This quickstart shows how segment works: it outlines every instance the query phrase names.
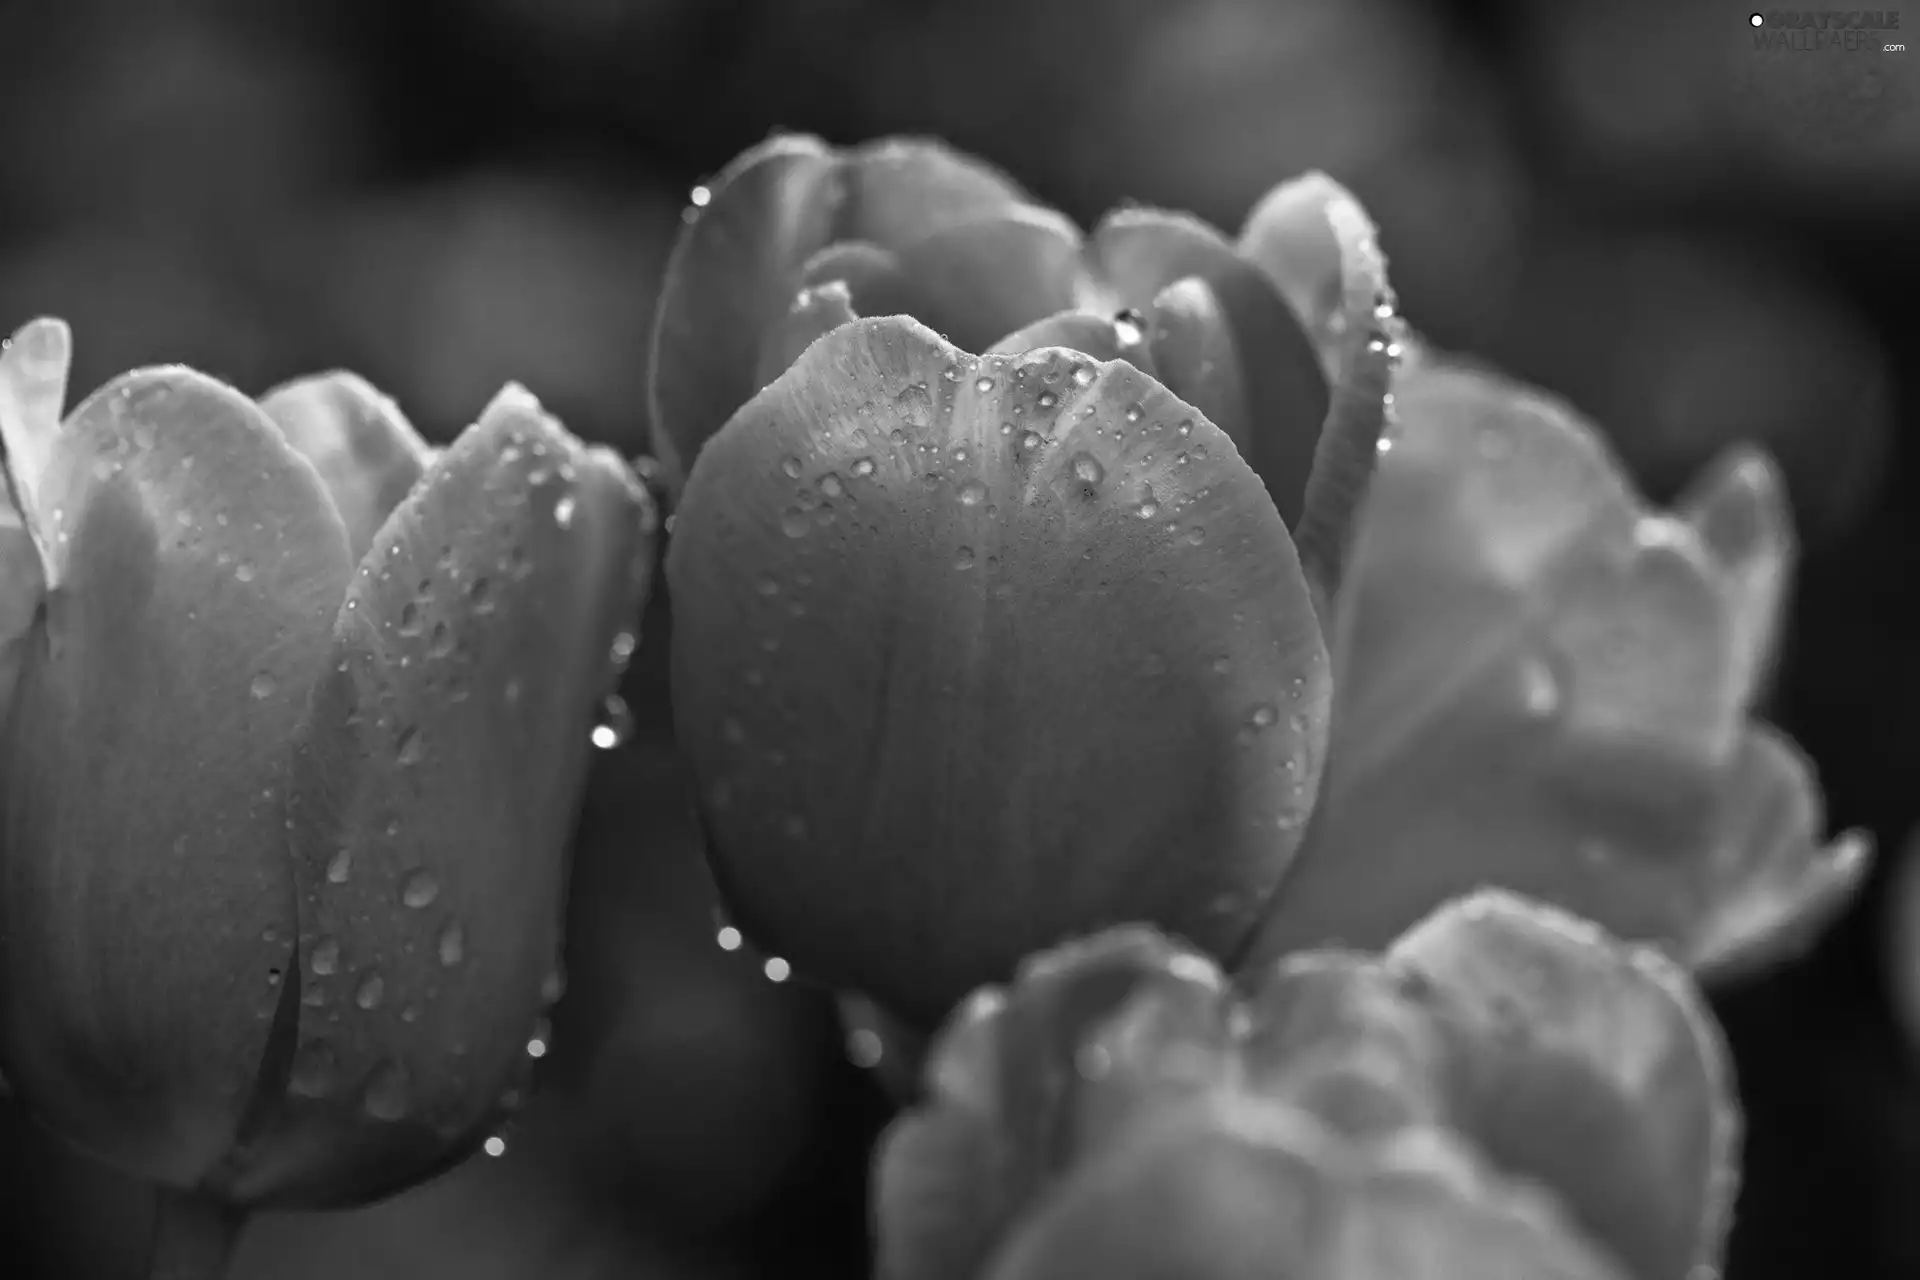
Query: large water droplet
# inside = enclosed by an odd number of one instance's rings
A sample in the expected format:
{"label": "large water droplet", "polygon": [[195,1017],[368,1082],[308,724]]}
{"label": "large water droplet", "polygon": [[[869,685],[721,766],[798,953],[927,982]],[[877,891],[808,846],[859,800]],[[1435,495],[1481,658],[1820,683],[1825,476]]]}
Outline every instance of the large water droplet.
{"label": "large water droplet", "polygon": [[442,964],[449,967],[459,964],[464,957],[464,928],[458,921],[450,921],[443,927],[438,940],[438,955]]}
{"label": "large water droplet", "polygon": [[610,694],[602,699],[599,720],[592,729],[590,739],[594,746],[603,750],[611,750],[622,746],[631,739],[634,728],[633,716],[626,702],[617,694]]}
{"label": "large water droplet", "polygon": [[371,1011],[378,1007],[384,997],[384,979],[377,973],[370,973],[364,977],[355,992],[355,1003],[362,1010]]}
{"label": "large water droplet", "polygon": [[976,479],[967,481],[960,486],[957,493],[960,503],[965,506],[976,506],[984,502],[988,494],[988,490],[984,483]]}
{"label": "large water droplet", "polygon": [[844,484],[841,479],[836,473],[828,472],[817,481],[817,487],[822,495],[830,499],[836,499],[844,495],[845,489]]}
{"label": "large water droplet", "polygon": [[971,547],[961,546],[957,551],[953,563],[954,569],[960,571],[970,570],[975,565],[975,554]]}
{"label": "large water droplet", "polygon": [[378,1120],[390,1122],[401,1120],[407,1115],[411,1104],[410,1085],[404,1070],[396,1063],[388,1063],[378,1068],[368,1082],[364,1097],[364,1107],[368,1115]]}
{"label": "large water droplet", "polygon": [[1094,370],[1089,366],[1081,365],[1074,368],[1072,375],[1072,380],[1076,386],[1084,388],[1089,386],[1093,383],[1095,376]]}
{"label": "large water droplet", "polygon": [[797,539],[805,536],[813,525],[809,512],[797,506],[788,508],[783,514],[781,522],[781,531],[789,538]]}
{"label": "large water droplet", "polygon": [[267,672],[262,671],[253,677],[250,684],[250,693],[253,698],[262,700],[271,697],[277,689],[277,682],[274,676]]}
{"label": "large water droplet", "polygon": [[336,884],[344,884],[349,880],[352,868],[353,854],[351,849],[343,847],[336,852],[330,860],[326,869],[326,876],[329,882]]}
{"label": "large water droplet", "polygon": [[422,909],[430,905],[437,897],[440,888],[437,879],[431,872],[424,869],[416,869],[405,876],[401,883],[400,893],[402,904],[411,909]]}
{"label": "large water droplet", "polygon": [[1057,396],[1051,392],[1045,392],[1038,396],[1036,402],[1039,408],[1044,410],[1053,408],[1057,403]]}
{"label": "large water droplet", "polygon": [[300,1045],[295,1054],[288,1080],[288,1091],[297,1096],[315,1098],[323,1097],[330,1093],[336,1082],[336,1059],[330,1046],[325,1041],[311,1040]]}
{"label": "large water droplet", "polygon": [[766,958],[762,967],[764,974],[769,981],[776,983],[785,982],[791,975],[791,967],[788,961],[778,956]]}
{"label": "large water droplet", "polygon": [[869,457],[863,457],[855,460],[851,465],[850,470],[855,477],[865,478],[872,476],[875,470],[875,464],[873,459]]}
{"label": "large water droplet", "polygon": [[798,479],[802,472],[802,465],[799,457],[789,456],[782,460],[781,465],[782,472],[790,479]]}
{"label": "large water droplet", "polygon": [[316,945],[309,958],[309,965],[314,974],[320,976],[329,976],[336,972],[339,960],[340,948],[337,940],[330,938],[323,938]]}
{"label": "large water droplet", "polygon": [[1522,705],[1528,715],[1542,719],[1552,716],[1559,708],[1564,698],[1560,680],[1550,664],[1544,658],[1533,656],[1522,662],[1519,674]]}
{"label": "large water droplet", "polygon": [[561,497],[556,503],[553,513],[556,525],[563,530],[570,527],[576,508],[576,499],[569,493]]}
{"label": "large water droplet", "polygon": [[551,1026],[546,1018],[538,1018],[535,1023],[526,1045],[526,1051],[529,1057],[538,1059],[545,1056],[551,1044]]}
{"label": "large water droplet", "polygon": [[1116,344],[1123,348],[1137,346],[1145,340],[1145,319],[1141,312],[1135,309],[1127,309],[1116,314],[1113,320],[1113,328]]}
{"label": "large water droplet", "polygon": [[1072,462],[1072,470],[1076,479],[1088,486],[1097,486],[1105,479],[1104,466],[1090,453],[1082,452],[1074,455]]}

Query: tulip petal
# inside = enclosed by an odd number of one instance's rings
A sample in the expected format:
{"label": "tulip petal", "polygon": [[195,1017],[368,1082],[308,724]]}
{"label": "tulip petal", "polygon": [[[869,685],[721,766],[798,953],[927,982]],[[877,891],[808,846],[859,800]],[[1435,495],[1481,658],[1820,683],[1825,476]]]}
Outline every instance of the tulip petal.
{"label": "tulip petal", "polygon": [[315,692],[312,722],[294,765],[293,841],[301,899],[299,1042],[286,1084],[286,1113],[257,1147],[240,1189],[247,1197],[324,1204],[343,1190],[401,1186],[431,1169],[448,1145],[474,1141],[530,1067],[527,1046],[557,960],[568,842],[587,768],[596,704],[617,676],[613,637],[636,626],[651,528],[649,500],[628,471],[603,451],[583,449],[521,389],[510,386],[452,446],[382,528],[340,608],[333,632],[335,662]]}
{"label": "tulip petal", "polygon": [[1444,1109],[1438,1085],[1442,1050],[1432,1021],[1408,1001],[1399,981],[1371,956],[1351,952],[1323,951],[1291,954],[1259,977],[1247,1004],[1252,1029],[1242,1043],[1247,1085],[1266,1097],[1299,1106],[1349,1138],[1370,1138],[1409,1126],[1441,1122]]}
{"label": "tulip petal", "polygon": [[1117,292],[1118,305],[1146,310],[1169,284],[1194,276],[1205,282],[1228,319],[1246,390],[1247,441],[1239,450],[1260,476],[1289,530],[1297,525],[1315,448],[1329,405],[1329,383],[1304,329],[1271,284],[1214,229],[1187,215],[1135,208],[1110,213],[1092,235],[1088,251],[1099,275]]}
{"label": "tulip petal", "polygon": [[317,469],[347,529],[350,549],[356,563],[364,557],[381,525],[425,472],[429,448],[391,398],[383,395],[359,376],[342,370],[283,383],[261,399],[260,405],[280,427],[290,442]]}
{"label": "tulip petal", "polygon": [[1686,520],[1645,515],[1593,431],[1556,403],[1477,373],[1434,366],[1403,377],[1396,400],[1406,426],[1381,464],[1344,595],[1336,647],[1341,699],[1330,771],[1310,838],[1250,955],[1265,958],[1324,943],[1377,948],[1440,901],[1494,883],[1579,912],[1619,934],[1702,959],[1730,948],[1751,954],[1761,921],[1821,920],[1859,869],[1847,847],[1819,853],[1811,820],[1776,833],[1759,820],[1812,789],[1804,762],[1782,761],[1752,774],[1757,729],[1747,721],[1753,639],[1772,589],[1742,595],[1737,576]]}
{"label": "tulip petal", "polygon": [[12,498],[28,534],[40,547],[44,572],[52,567],[53,551],[38,541],[48,520],[37,501],[37,489],[60,447],[60,433],[71,359],[71,332],[63,320],[43,318],[27,323],[0,347],[0,444]]}
{"label": "tulip petal", "polygon": [[1381,302],[1392,303],[1375,225],[1353,193],[1322,172],[1311,172],[1276,186],[1250,212],[1238,242],[1238,251],[1264,274],[1306,326],[1335,382],[1343,380],[1352,358],[1352,339],[1367,323],[1369,313]]}
{"label": "tulip petal", "polygon": [[1036,321],[1002,338],[983,354],[1015,356],[1044,347],[1062,347],[1080,352],[1096,360],[1124,359],[1151,377],[1155,371],[1139,329],[1131,321],[1110,319],[1080,309],[1066,309]]}
{"label": "tulip petal", "polygon": [[875,1274],[882,1280],[974,1280],[999,1238],[1014,1208],[1007,1185],[1011,1154],[1003,1139],[978,1117],[956,1110],[936,1108],[903,1116],[887,1130],[875,1150],[874,1169]]}
{"label": "tulip petal", "polygon": [[[4,724],[24,654],[24,644],[45,594],[43,572],[38,550],[15,507],[7,484],[0,484],[0,725]],[[0,482],[6,478],[0,469]]]}
{"label": "tulip petal", "polygon": [[1389,964],[1426,980],[1455,1059],[1450,1082],[1456,1124],[1501,1168],[1555,1188],[1580,1224],[1640,1276],[1684,1277],[1718,1265],[1737,1177],[1738,1117],[1732,1099],[1726,1050],[1703,1003],[1680,970],[1652,950],[1619,946],[1583,920],[1491,890],[1447,905],[1404,936],[1389,953]]}
{"label": "tulip petal", "polygon": [[983,351],[1005,335],[1073,304],[1085,287],[1081,234],[1071,221],[1050,210],[1025,205],[974,221],[954,224],[901,248],[899,258],[909,294],[893,313],[911,314],[966,351]]}
{"label": "tulip petal", "polygon": [[53,1129],[126,1170],[188,1188],[212,1174],[253,1095],[293,948],[294,892],[284,830],[287,755],[328,652],[328,627],[351,570],[344,530],[317,476],[253,402],[199,373],[166,367],[127,373],[90,397],[58,431],[39,440],[33,489],[54,585],[29,640],[5,747],[5,887],[0,892],[0,1042],[8,1075]]}
{"label": "tulip petal", "polygon": [[985,1273],[992,1280],[1065,1280],[1086,1275],[1121,1280],[1177,1276],[1187,1280],[1454,1280],[1458,1277],[1526,1276],[1530,1280],[1625,1280],[1569,1229],[1556,1207],[1539,1194],[1504,1184],[1484,1171],[1453,1139],[1436,1131],[1385,1144],[1349,1145],[1291,1108],[1239,1101],[1180,1114],[1115,1156],[1085,1170],[1025,1221]]}
{"label": "tulip petal", "polygon": [[1245,457],[1253,446],[1254,433],[1249,396],[1231,324],[1216,294],[1200,276],[1188,276],[1169,284],[1156,295],[1150,314],[1149,344],[1156,373],[1172,392],[1191,403],[1232,438]]}
{"label": "tulip petal", "polygon": [[674,689],[679,738],[703,786],[714,856],[736,920],[752,937],[832,985],[864,991],[912,1024],[931,1026],[964,990],[1005,975],[1026,951],[1114,920],[1154,920],[1215,954],[1234,946],[1282,871],[1316,789],[1328,686],[1324,653],[1291,544],[1255,478],[1218,430],[1126,363],[1093,364],[1059,348],[977,360],[897,317],[835,329],[715,437],[681,500],[668,567],[675,598]]}
{"label": "tulip petal", "polygon": [[708,203],[692,213],[670,256],[656,310],[649,385],[654,451],[676,488],[706,440],[756,391],[765,331],[786,315],[799,288],[829,279],[847,279],[860,309],[865,279],[808,272],[808,264],[837,241],[863,242],[890,253],[959,223],[986,218],[1028,202],[1018,187],[996,169],[930,140],[887,138],[850,152],[837,151],[815,137],[779,134],[735,159],[709,186]]}
{"label": "tulip petal", "polygon": [[1731,631],[1730,655],[1733,681],[1738,687],[1757,693],[1775,653],[1780,615],[1798,550],[1787,505],[1784,476],[1769,456],[1749,445],[1731,447],[1700,475],[1676,505],[1676,515],[1687,521],[1716,563],[1716,582],[1726,599]]}

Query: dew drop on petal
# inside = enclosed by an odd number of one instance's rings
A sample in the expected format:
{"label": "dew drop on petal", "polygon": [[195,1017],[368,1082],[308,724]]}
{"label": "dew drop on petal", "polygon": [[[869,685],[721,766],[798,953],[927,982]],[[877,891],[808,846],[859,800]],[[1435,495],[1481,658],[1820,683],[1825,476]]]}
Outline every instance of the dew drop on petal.
{"label": "dew drop on petal", "polygon": [[324,977],[335,973],[338,967],[340,950],[338,942],[330,938],[323,938],[316,945],[309,958],[309,965],[313,974]]}
{"label": "dew drop on petal", "polygon": [[861,457],[853,462],[850,468],[851,474],[858,478],[866,478],[872,476],[875,470],[875,464],[873,459],[869,457]]}
{"label": "dew drop on petal", "polygon": [[1095,378],[1095,373],[1090,366],[1081,365],[1076,367],[1072,374],[1072,380],[1076,386],[1084,388],[1090,386]]}
{"label": "dew drop on petal", "polygon": [[843,482],[837,474],[830,472],[822,476],[817,483],[817,487],[824,496],[831,499],[841,497],[845,491]]}
{"label": "dew drop on petal", "polygon": [[507,1148],[505,1140],[500,1135],[491,1135],[484,1140],[482,1147],[483,1152],[490,1158],[499,1158],[505,1155]]}
{"label": "dew drop on petal", "polygon": [[962,546],[957,551],[953,563],[954,570],[965,571],[974,567],[975,561],[975,555],[971,547]]}
{"label": "dew drop on petal", "polygon": [[994,381],[991,377],[983,375],[978,378],[974,384],[976,391],[984,394],[992,391],[995,385]]}
{"label": "dew drop on petal", "polygon": [[376,1009],[381,1003],[384,993],[384,979],[377,973],[369,973],[360,983],[355,993],[355,1003],[360,1009],[368,1011]]}
{"label": "dew drop on petal", "polygon": [[405,876],[401,883],[400,894],[403,905],[416,910],[429,906],[438,897],[439,887],[437,879],[432,873],[424,869],[416,869]]}
{"label": "dew drop on petal", "polygon": [[603,750],[613,750],[625,745],[632,737],[634,729],[634,720],[627,703],[617,694],[610,694],[602,698],[598,720],[590,734],[592,745]]}
{"label": "dew drop on petal", "polygon": [[450,967],[459,964],[464,956],[464,930],[458,921],[449,921],[443,928],[439,936],[437,947],[441,965]]}
{"label": "dew drop on petal", "polygon": [[553,522],[563,529],[570,527],[573,523],[573,494],[568,494],[553,505]]}
{"label": "dew drop on petal", "polygon": [[311,1040],[300,1045],[295,1054],[288,1080],[288,1091],[297,1096],[314,1098],[325,1097],[335,1086],[337,1068],[334,1053],[325,1041]]}
{"label": "dew drop on petal", "polygon": [[792,455],[782,459],[781,466],[782,472],[790,479],[798,479],[802,472],[802,465],[800,460]]}
{"label": "dew drop on petal", "polygon": [[871,1069],[880,1065],[884,1052],[884,1045],[878,1033],[870,1028],[857,1028],[849,1034],[847,1042],[847,1057],[852,1064],[863,1069]]}
{"label": "dew drop on petal", "polygon": [[277,683],[273,675],[266,672],[260,672],[253,677],[250,686],[251,697],[261,700],[271,697],[277,689]]}
{"label": "dew drop on petal", "polygon": [[812,522],[807,511],[798,507],[789,507],[782,516],[781,529],[785,536],[795,539],[803,537],[809,532]]}
{"label": "dew drop on petal", "polygon": [[326,869],[326,877],[329,882],[335,884],[344,884],[349,880],[352,868],[353,854],[351,849],[343,847],[336,852],[330,860]]}
{"label": "dew drop on petal", "polygon": [[768,980],[775,983],[785,982],[791,975],[791,965],[784,959],[776,956],[768,958],[763,965],[763,972]]}
{"label": "dew drop on petal", "polygon": [[970,480],[963,483],[957,491],[958,499],[962,505],[970,507],[980,505],[986,499],[988,492],[986,485],[978,480]]}
{"label": "dew drop on petal", "polygon": [[1072,470],[1076,479],[1089,486],[1097,486],[1105,479],[1104,466],[1090,453],[1082,452],[1075,455],[1072,461]]}
{"label": "dew drop on petal", "polygon": [[1545,658],[1535,656],[1527,659],[1522,663],[1519,674],[1522,705],[1528,715],[1542,719],[1552,716],[1558,711],[1564,697],[1560,680]]}

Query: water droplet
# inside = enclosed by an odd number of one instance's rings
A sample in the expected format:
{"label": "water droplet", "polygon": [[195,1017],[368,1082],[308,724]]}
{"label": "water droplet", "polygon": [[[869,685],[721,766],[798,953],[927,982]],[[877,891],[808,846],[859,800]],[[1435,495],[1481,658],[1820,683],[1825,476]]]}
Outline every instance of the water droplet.
{"label": "water droplet", "polygon": [[870,1028],[858,1028],[849,1033],[847,1044],[847,1055],[850,1062],[858,1068],[871,1069],[878,1066],[884,1056],[884,1045],[878,1033]]}
{"label": "water droplet", "polygon": [[543,980],[540,990],[540,997],[545,1004],[550,1005],[557,1003],[565,994],[567,984],[564,969],[556,965]]}
{"label": "water droplet", "polygon": [[405,876],[401,884],[401,901],[406,907],[417,910],[429,906],[437,897],[440,888],[437,879],[431,872],[424,869],[416,869]]}
{"label": "water droplet", "polygon": [[522,693],[522,682],[517,678],[510,678],[503,687],[503,699],[509,705],[517,705]]}
{"label": "water droplet", "polygon": [[1138,345],[1145,340],[1145,319],[1141,312],[1135,309],[1127,309],[1117,313],[1113,320],[1114,335],[1117,345],[1124,348]]}
{"label": "water droplet", "polygon": [[355,993],[355,1003],[362,1010],[371,1011],[378,1007],[384,996],[384,979],[377,973],[370,973],[360,983]]}
{"label": "water droplet", "polygon": [[1104,480],[1105,472],[1101,463],[1090,453],[1082,452],[1074,455],[1072,462],[1072,470],[1075,477],[1084,484],[1090,486],[1097,486]]}
{"label": "water droplet", "polygon": [[987,496],[988,492],[986,485],[977,479],[967,481],[960,486],[957,492],[959,502],[965,506],[976,506],[982,503]]}
{"label": "water droplet", "polygon": [[464,956],[464,929],[458,921],[449,921],[443,928],[439,936],[437,947],[441,965],[450,967],[459,964]]}
{"label": "water droplet", "polygon": [[1381,435],[1376,442],[1376,450],[1378,454],[1384,455],[1390,452],[1393,447],[1393,441],[1385,435]]}
{"label": "water droplet", "polygon": [[1266,704],[1260,704],[1254,707],[1249,717],[1250,723],[1257,728],[1267,728],[1274,724],[1277,718],[1277,712],[1273,706]]}
{"label": "water droplet", "polygon": [[826,497],[831,499],[841,497],[845,491],[844,485],[841,479],[837,474],[830,472],[821,477],[817,483],[818,490]]}
{"label": "water droplet", "polygon": [[1051,392],[1044,392],[1038,397],[1036,402],[1039,408],[1043,409],[1052,409],[1057,403],[1057,398],[1055,394]]}
{"label": "water droplet", "polygon": [[961,376],[960,371],[957,366],[950,365],[943,369],[942,375],[944,380],[950,383],[957,383]]}
{"label": "water droplet", "polygon": [[776,956],[767,958],[762,967],[764,974],[769,981],[776,983],[785,982],[791,975],[791,965],[784,959]]}
{"label": "water droplet", "polygon": [[690,189],[689,197],[690,203],[697,208],[702,208],[708,205],[712,197],[711,189],[704,185],[697,185]]}
{"label": "water droplet", "polygon": [[288,1079],[288,1091],[297,1096],[317,1098],[326,1096],[334,1088],[337,1067],[335,1057],[330,1046],[325,1041],[311,1040],[300,1045],[296,1051]]}
{"label": "water droplet", "polygon": [[489,1158],[499,1158],[505,1155],[507,1148],[505,1140],[500,1135],[491,1135],[483,1141],[482,1149]]}
{"label": "water droplet", "polygon": [[789,538],[797,539],[805,536],[812,526],[812,522],[807,511],[798,507],[789,507],[782,516],[781,530]]}
{"label": "water droplet", "polygon": [[570,494],[562,497],[557,501],[553,511],[554,520],[557,526],[563,530],[569,528],[574,515],[576,505],[574,497]]}
{"label": "water droplet", "polygon": [[423,625],[416,602],[408,601],[403,606],[398,619],[398,633],[410,637],[419,635]]}
{"label": "water droplet", "polygon": [[329,976],[337,971],[340,951],[338,941],[330,938],[323,938],[316,945],[309,958],[310,970],[317,976]]}
{"label": "water droplet", "polygon": [[611,750],[623,746],[631,739],[634,728],[633,716],[626,702],[617,694],[610,694],[602,699],[599,722],[591,729],[590,740],[594,746],[603,750]]}
{"label": "water droplet", "polygon": [[1038,449],[1043,443],[1042,437],[1035,431],[1026,431],[1021,438],[1021,447],[1029,450]]}
{"label": "water droplet", "polygon": [[406,1117],[410,1107],[410,1085],[404,1070],[397,1063],[388,1063],[379,1068],[368,1082],[363,1101],[366,1113],[375,1119],[392,1122]]}
{"label": "water droplet", "polygon": [[723,951],[732,952],[740,950],[744,943],[744,938],[738,929],[732,926],[722,926],[716,932],[715,938],[717,946]]}
{"label": "water droplet", "polygon": [[1520,671],[1520,684],[1523,707],[1530,716],[1543,718],[1553,715],[1561,705],[1563,695],[1559,679],[1546,660],[1533,656],[1522,663]]}
{"label": "water droplet", "polygon": [[494,610],[495,604],[491,591],[491,581],[486,575],[478,575],[468,584],[466,592],[475,614],[488,614]]}
{"label": "water droplet", "polygon": [[424,744],[416,725],[407,725],[401,729],[396,741],[396,762],[403,767],[408,767],[418,763],[424,757]]}
{"label": "water droplet", "polygon": [[350,879],[353,859],[352,849],[343,847],[336,852],[330,860],[326,869],[326,877],[329,882],[336,884],[344,884]]}
{"label": "water droplet", "polygon": [[250,583],[256,575],[256,566],[249,560],[241,560],[235,569],[235,578],[242,583]]}
{"label": "water droplet", "polygon": [[436,621],[429,637],[428,652],[431,657],[444,658],[450,654],[454,646],[451,631],[445,621]]}
{"label": "water droplet", "polygon": [[976,379],[975,386],[976,392],[985,393],[992,391],[995,385],[994,380],[988,376],[983,375]]}
{"label": "water droplet", "polygon": [[975,565],[975,555],[973,549],[962,545],[957,551],[953,563],[954,569],[958,571],[970,570]]}
{"label": "water droplet", "polygon": [[1176,428],[1177,435],[1183,438],[1188,437],[1193,430],[1194,424],[1191,419],[1187,419],[1181,421]]}
{"label": "water droplet", "polygon": [[617,670],[624,670],[637,648],[637,638],[632,632],[623,631],[616,633],[610,646],[610,660]]}
{"label": "water droplet", "polygon": [[1075,366],[1072,375],[1072,380],[1076,386],[1084,388],[1090,386],[1095,378],[1095,371],[1089,366]]}
{"label": "water droplet", "polygon": [[1124,413],[1125,419],[1128,423],[1138,423],[1144,415],[1144,410],[1141,404],[1135,402],[1128,405]]}
{"label": "water droplet", "polygon": [[781,460],[781,471],[790,479],[798,479],[802,473],[802,463],[797,457],[789,456]]}
{"label": "water droplet", "polygon": [[272,696],[278,686],[274,676],[266,672],[260,672],[253,677],[249,687],[253,699],[265,699]]}
{"label": "water droplet", "polygon": [[1203,544],[1206,539],[1206,530],[1201,526],[1195,525],[1188,530],[1186,537],[1189,544],[1197,546]]}
{"label": "water droplet", "polygon": [[528,1056],[538,1059],[545,1056],[551,1043],[551,1030],[549,1022],[543,1017],[536,1021],[525,1048]]}
{"label": "water droplet", "polygon": [[859,478],[868,478],[875,472],[875,464],[873,459],[869,457],[861,457],[852,463],[850,469],[852,475]]}

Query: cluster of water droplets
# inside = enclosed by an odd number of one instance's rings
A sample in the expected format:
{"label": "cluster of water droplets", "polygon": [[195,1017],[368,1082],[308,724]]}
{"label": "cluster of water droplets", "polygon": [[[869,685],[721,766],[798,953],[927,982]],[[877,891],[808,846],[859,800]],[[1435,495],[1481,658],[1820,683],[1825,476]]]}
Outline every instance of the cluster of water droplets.
{"label": "cluster of water droplets", "polygon": [[721,951],[731,954],[744,954],[755,958],[760,973],[766,981],[776,984],[786,983],[792,976],[792,968],[787,960],[776,955],[756,953],[750,946],[741,930],[731,923],[723,907],[716,905],[712,912],[715,944]]}

